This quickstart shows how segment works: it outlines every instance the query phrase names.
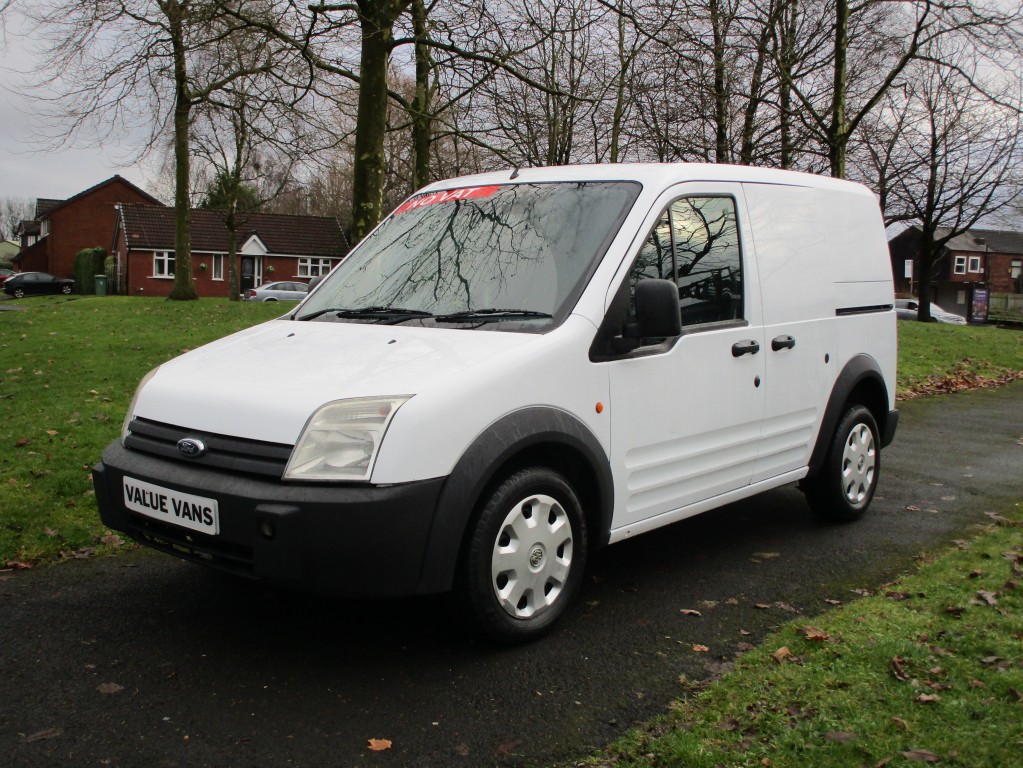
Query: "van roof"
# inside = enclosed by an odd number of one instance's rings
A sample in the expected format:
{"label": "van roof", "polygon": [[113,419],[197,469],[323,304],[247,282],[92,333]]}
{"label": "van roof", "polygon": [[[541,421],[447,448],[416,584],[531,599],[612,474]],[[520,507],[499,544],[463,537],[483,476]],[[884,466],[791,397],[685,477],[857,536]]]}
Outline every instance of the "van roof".
{"label": "van roof", "polygon": [[437,181],[420,191],[433,191],[479,185],[576,181],[635,181],[663,188],[671,184],[689,181],[723,181],[801,186],[871,194],[870,190],[860,184],[830,177],[792,171],[748,166],[702,163],[621,163],[617,164],[588,164],[510,169]]}

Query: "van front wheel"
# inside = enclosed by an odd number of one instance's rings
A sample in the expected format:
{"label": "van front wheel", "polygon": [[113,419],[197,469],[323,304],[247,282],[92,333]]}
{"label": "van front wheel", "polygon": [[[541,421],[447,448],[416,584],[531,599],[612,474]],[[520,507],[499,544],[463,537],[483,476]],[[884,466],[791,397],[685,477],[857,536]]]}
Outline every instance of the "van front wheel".
{"label": "van front wheel", "polygon": [[807,479],[801,484],[812,510],[823,518],[839,521],[849,521],[857,519],[865,513],[873,497],[878,482],[880,470],[880,445],[876,422],[870,410],[861,405],[852,405],[838,424],[822,468],[816,476]]}
{"label": "van front wheel", "polygon": [[534,467],[518,471],[503,481],[485,500],[470,536],[463,565],[462,584],[463,600],[476,627],[489,638],[504,643],[528,642],[546,632],[563,614],[581,585],[587,555],[587,532],[580,504],[572,487],[562,475],[548,468]]}

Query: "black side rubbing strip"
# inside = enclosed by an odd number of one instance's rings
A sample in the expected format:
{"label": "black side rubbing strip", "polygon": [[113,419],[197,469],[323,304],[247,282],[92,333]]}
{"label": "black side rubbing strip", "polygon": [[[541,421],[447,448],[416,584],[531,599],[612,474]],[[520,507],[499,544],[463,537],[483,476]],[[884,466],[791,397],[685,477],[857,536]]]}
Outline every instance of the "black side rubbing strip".
{"label": "black side rubbing strip", "polygon": [[892,304],[860,306],[837,308],[835,312],[836,316],[841,316],[885,312],[890,311],[894,308]]}

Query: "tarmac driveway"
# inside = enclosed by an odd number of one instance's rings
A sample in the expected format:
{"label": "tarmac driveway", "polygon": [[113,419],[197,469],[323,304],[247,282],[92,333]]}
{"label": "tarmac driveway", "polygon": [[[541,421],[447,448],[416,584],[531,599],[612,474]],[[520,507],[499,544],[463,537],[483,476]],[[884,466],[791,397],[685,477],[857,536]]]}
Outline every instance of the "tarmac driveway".
{"label": "tarmac driveway", "polygon": [[[916,554],[965,535],[987,512],[1023,500],[1023,383],[1008,388],[905,403],[896,442],[884,454],[880,492],[868,517],[852,525],[823,525],[813,519],[795,487],[785,488],[608,548],[596,558],[577,605],[554,635],[532,645],[508,650],[471,645],[450,618],[445,598],[374,602],[337,601],[260,588],[149,551],[0,575],[0,755],[7,766],[427,766],[542,765],[579,756],[660,712],[682,691],[679,675],[699,680],[722,671],[745,643],[756,643],[778,622],[827,609],[824,599],[853,600],[853,589],[873,590],[912,566]],[[391,748],[371,752],[369,739],[389,739]],[[701,618],[679,613],[686,608],[700,610]],[[709,646],[709,653],[694,652],[694,644]]]}

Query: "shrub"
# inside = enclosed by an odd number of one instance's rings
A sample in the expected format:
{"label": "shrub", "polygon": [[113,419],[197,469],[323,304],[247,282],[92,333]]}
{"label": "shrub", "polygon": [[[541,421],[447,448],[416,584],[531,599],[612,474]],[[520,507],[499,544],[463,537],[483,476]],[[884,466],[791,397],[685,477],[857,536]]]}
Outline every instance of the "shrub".
{"label": "shrub", "polygon": [[82,249],[75,255],[74,266],[75,291],[80,294],[91,295],[95,293],[95,274],[105,274],[105,268],[106,250],[101,247]]}

